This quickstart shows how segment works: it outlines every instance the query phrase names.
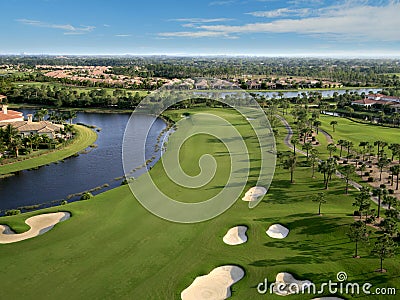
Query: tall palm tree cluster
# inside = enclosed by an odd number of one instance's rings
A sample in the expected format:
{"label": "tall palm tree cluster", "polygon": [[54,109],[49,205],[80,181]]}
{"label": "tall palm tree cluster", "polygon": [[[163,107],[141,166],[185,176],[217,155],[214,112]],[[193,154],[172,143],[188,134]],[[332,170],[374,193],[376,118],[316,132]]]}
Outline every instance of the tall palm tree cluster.
{"label": "tall palm tree cluster", "polygon": [[[59,139],[53,139],[46,135],[33,134],[26,136],[22,136],[17,129],[10,124],[6,124],[8,125],[0,129],[0,159],[15,156],[13,157],[18,158],[21,152],[26,154],[39,149],[38,147],[50,149],[54,148],[59,143],[63,141]],[[46,119],[53,122],[62,124],[67,120],[69,120],[70,124],[64,124],[64,133],[70,132],[74,131],[71,124],[73,119],[76,118],[76,112],[72,111],[60,112],[48,112],[47,109],[41,109],[35,112],[34,118],[38,121],[42,121]]]}
{"label": "tall palm tree cluster", "polygon": [[15,158],[19,157],[22,151],[26,154],[39,149],[39,147],[45,147],[49,149],[53,148],[60,141],[50,138],[49,136],[45,135],[34,134],[24,137],[20,134],[18,130],[10,124],[9,124],[3,128],[0,128],[0,159],[14,156]]}

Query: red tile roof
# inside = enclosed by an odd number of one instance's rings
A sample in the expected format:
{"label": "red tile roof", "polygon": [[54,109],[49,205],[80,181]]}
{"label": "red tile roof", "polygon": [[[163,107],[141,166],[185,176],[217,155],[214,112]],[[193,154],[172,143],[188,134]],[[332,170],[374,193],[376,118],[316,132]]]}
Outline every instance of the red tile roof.
{"label": "red tile roof", "polygon": [[354,103],[364,105],[372,105],[380,101],[368,99],[366,98],[367,99],[358,100],[351,102]]}
{"label": "red tile roof", "polygon": [[4,115],[3,111],[0,110],[0,122],[5,121],[21,118],[23,117],[23,114],[20,112],[15,111],[11,110],[8,110],[6,115],[5,113]]}

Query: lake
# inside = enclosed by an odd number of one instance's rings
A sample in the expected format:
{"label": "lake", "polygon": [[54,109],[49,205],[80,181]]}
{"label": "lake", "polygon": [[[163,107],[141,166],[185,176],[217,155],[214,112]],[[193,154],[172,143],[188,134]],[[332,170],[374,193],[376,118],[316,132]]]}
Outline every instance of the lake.
{"label": "lake", "polygon": [[[18,172],[15,176],[0,179],[0,210],[4,210],[45,203],[41,208],[57,204],[59,201],[52,204],[50,201],[67,199],[68,195],[79,193],[98,187],[104,187],[92,193],[95,194],[119,186],[122,181],[115,178],[123,176],[122,155],[122,143],[125,130],[130,114],[114,114],[78,113],[74,123],[78,122],[90,125],[94,125],[101,129],[96,142],[97,148],[88,148],[88,153],[66,159],[62,162],[54,163],[35,170]],[[139,155],[133,157],[133,164],[142,165],[145,160],[155,156],[154,160],[148,167],[154,165],[161,155],[161,151],[154,152],[159,134],[167,126],[162,119],[156,119],[151,128],[146,140],[145,159]],[[135,115],[139,120],[135,122],[136,126],[130,133],[129,139],[143,139],[142,130],[149,128],[154,117],[144,115]],[[143,168],[134,173],[135,178],[147,170]],[[20,110],[26,115],[34,110]],[[69,201],[76,200],[80,197],[72,197]],[[144,151],[138,149],[138,154]],[[138,145],[143,144],[138,141]]]}

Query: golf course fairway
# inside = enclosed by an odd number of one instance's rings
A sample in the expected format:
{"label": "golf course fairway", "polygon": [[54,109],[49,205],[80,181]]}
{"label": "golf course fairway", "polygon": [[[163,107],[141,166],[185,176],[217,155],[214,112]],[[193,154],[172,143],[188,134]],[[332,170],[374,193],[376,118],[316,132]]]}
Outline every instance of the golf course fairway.
{"label": "golf course fairway", "polygon": [[[317,174],[315,179],[311,179],[311,168],[303,166],[306,158],[299,156],[299,166],[295,171],[295,183],[291,185],[289,171],[277,166],[272,185],[261,203],[255,209],[249,209],[247,202],[241,200],[247,190],[256,185],[260,156],[256,138],[246,119],[229,109],[197,109],[190,113],[205,112],[223,117],[236,127],[245,140],[251,160],[249,177],[245,189],[232,207],[215,219],[195,224],[178,224],[158,218],[142,207],[126,185],[106,192],[87,200],[15,216],[0,218],[0,223],[10,226],[18,234],[30,228],[23,221],[32,216],[49,212],[66,211],[71,213],[70,220],[56,225],[52,230],[43,235],[13,244],[0,245],[0,279],[2,290],[0,298],[11,299],[114,299],[180,299],[180,294],[198,276],[207,274],[215,268],[225,265],[238,265],[245,271],[245,277],[231,287],[232,299],[283,299],[276,295],[260,295],[256,286],[267,278],[269,283],[275,282],[276,274],[283,272],[291,273],[297,280],[309,280],[318,286],[329,280],[336,281],[337,272],[346,272],[350,282],[370,283],[375,287],[400,287],[400,258],[391,258],[384,260],[384,267],[389,271],[383,274],[374,272],[379,266],[379,259],[370,255],[370,246],[359,245],[360,259],[353,259],[354,245],[346,235],[349,225],[354,221],[352,204],[356,191],[350,190],[349,195],[344,195],[344,182],[334,177],[326,196],[327,201],[322,208],[322,216],[317,215],[317,203],[310,201],[313,195],[323,190],[322,174]],[[165,175],[160,162],[150,171],[164,191],[182,201],[195,202],[216,194],[224,185],[229,174],[230,162],[226,147],[215,138],[205,134],[199,134],[186,141],[179,154],[182,169],[192,176],[199,172],[198,158],[205,154],[212,154],[219,165],[215,177],[202,188],[195,191],[177,187]],[[248,240],[244,244],[232,246],[223,243],[223,237],[229,229],[238,225],[246,226]],[[289,229],[291,233],[284,239],[278,240],[268,237],[265,232],[271,225],[279,223]],[[323,295],[292,295],[289,299],[309,299],[331,295],[327,289]],[[276,137],[278,151],[288,150],[283,143],[285,129],[280,127],[281,136]],[[171,118],[178,118],[183,111],[169,112]],[[369,299],[387,299],[386,296],[375,296]],[[376,237],[373,232],[370,237],[372,245]],[[351,296],[338,294],[336,296],[347,299]],[[356,299],[363,299],[367,297],[361,294]]]}

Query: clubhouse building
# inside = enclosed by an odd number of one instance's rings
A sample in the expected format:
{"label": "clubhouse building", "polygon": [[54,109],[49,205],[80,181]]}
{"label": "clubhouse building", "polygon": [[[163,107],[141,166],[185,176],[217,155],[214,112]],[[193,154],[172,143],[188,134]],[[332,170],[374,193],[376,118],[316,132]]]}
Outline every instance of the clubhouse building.
{"label": "clubhouse building", "polygon": [[[0,128],[3,128],[10,124],[20,132],[20,134],[24,137],[35,134],[46,135],[52,139],[61,136],[60,133],[64,128],[64,126],[47,121],[42,121],[34,122],[32,114],[27,114],[27,120],[24,120],[24,116],[22,112],[15,111],[13,110],[9,110],[7,105],[3,104],[1,108],[0,115]],[[7,98],[0,94],[0,100]]]}

